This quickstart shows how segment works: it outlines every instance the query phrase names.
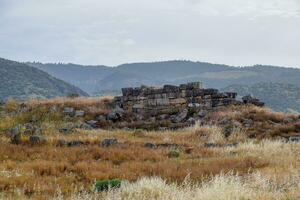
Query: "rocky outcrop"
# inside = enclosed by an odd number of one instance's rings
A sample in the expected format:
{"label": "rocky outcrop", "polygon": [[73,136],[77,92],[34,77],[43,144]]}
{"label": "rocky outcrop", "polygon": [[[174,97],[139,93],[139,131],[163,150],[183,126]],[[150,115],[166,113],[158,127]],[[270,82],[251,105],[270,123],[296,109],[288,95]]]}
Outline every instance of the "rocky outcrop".
{"label": "rocky outcrop", "polygon": [[204,89],[201,82],[191,82],[193,83],[181,84],[180,86],[166,85],[160,88],[142,86],[137,88],[123,88],[122,91],[123,96],[116,97],[115,102],[118,106],[129,112],[140,114],[144,116],[149,116],[167,114],[178,115],[172,120],[180,122],[186,117],[188,110],[198,111],[199,112],[205,110],[211,110],[222,107],[237,103],[236,98],[237,93],[221,93],[215,89]]}

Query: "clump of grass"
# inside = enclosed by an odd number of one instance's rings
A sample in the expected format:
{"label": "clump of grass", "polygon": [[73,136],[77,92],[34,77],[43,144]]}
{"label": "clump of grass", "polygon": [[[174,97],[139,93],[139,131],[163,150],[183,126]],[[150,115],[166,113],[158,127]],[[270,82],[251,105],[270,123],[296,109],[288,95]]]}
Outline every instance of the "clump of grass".
{"label": "clump of grass", "polygon": [[121,186],[121,180],[117,179],[114,179],[110,180],[105,180],[97,181],[95,184],[95,190],[99,192],[107,191],[113,189],[120,188]]}

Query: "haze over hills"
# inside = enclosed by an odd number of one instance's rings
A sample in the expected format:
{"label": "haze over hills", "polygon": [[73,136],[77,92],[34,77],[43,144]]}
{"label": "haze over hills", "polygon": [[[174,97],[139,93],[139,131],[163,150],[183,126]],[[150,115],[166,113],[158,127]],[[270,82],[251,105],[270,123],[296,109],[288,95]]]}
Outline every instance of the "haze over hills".
{"label": "haze over hills", "polygon": [[[201,62],[181,61],[166,61],[164,62],[140,63],[125,64],[114,67],[103,66],[87,66],[71,64],[55,64],[27,63],[30,65],[45,71],[54,76],[75,85],[80,88],[93,95],[98,94],[116,94],[123,87],[132,87],[139,86],[143,84],[148,85],[177,84],[184,83],[190,81],[202,81],[207,88],[216,88],[220,89],[232,86],[227,89],[235,90],[242,94],[252,94],[259,97],[275,110],[286,111],[290,109],[294,111],[300,112],[297,89],[300,88],[300,69],[260,65],[241,67],[236,67],[225,65]],[[291,98],[287,101],[281,97],[288,94],[292,94]],[[274,84],[265,84],[269,82]]]}
{"label": "haze over hills", "polygon": [[88,94],[80,89],[65,82],[56,78],[55,78],[43,71],[27,65],[20,63],[0,58],[0,100],[6,100],[10,98],[23,100],[29,98],[51,98],[61,96],[66,96],[72,94],[78,94],[82,96],[87,96]]}
{"label": "haze over hills", "polygon": [[225,65],[186,61],[167,61],[165,62],[141,63],[126,64],[115,67],[97,66],[88,66],[69,64],[55,64],[27,63],[30,65],[39,68],[60,79],[64,80],[73,84],[91,94],[109,90],[118,90],[123,87],[130,87],[139,86],[142,84],[155,85],[159,85],[167,83],[174,84],[183,83],[189,81],[202,81],[206,87],[222,88],[234,84],[252,84],[262,82],[275,82],[292,84],[300,87],[300,69],[269,66],[258,65],[250,67],[234,67]]}
{"label": "haze over hills", "polygon": [[300,113],[300,87],[291,84],[279,83],[273,83],[269,82],[267,83],[257,83],[253,85],[231,85],[221,90],[226,91],[238,92],[238,96],[249,95],[249,94],[258,98],[265,102],[267,106],[271,108],[276,111],[289,112]]}

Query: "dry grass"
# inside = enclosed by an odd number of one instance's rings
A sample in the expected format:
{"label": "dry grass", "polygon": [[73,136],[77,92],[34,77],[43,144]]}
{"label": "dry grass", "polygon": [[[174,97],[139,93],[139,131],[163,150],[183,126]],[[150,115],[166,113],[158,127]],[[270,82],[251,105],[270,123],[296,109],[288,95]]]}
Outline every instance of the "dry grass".
{"label": "dry grass", "polygon": [[[108,99],[90,98],[64,99],[63,98],[44,101],[31,101],[24,106],[25,111],[20,110],[22,106],[19,102],[9,101],[4,108],[5,115],[0,117],[0,199],[172,199],[226,200],[237,199],[300,199],[300,181],[300,144],[271,139],[249,139],[249,135],[269,136],[281,134],[299,133],[298,116],[294,115],[289,116],[269,111],[262,108],[250,107],[231,108],[213,113],[209,117],[211,124],[202,125],[198,123],[193,127],[171,131],[117,130],[82,130],[76,129],[72,134],[61,134],[57,129],[70,123],[76,123],[93,117],[98,114],[106,112]],[[29,136],[24,134],[20,145],[13,145],[4,133],[17,124],[25,124],[33,121],[43,129],[43,135],[47,137],[47,142],[41,145],[30,145],[28,141]],[[115,178],[124,180],[122,187],[117,190],[101,193],[95,193],[92,186],[95,180],[110,179]],[[83,119],[71,119],[58,112],[68,106],[87,111],[87,116]],[[176,144],[179,158],[169,158],[169,152],[175,148],[160,148],[152,149],[144,147],[145,143],[162,144]],[[236,125],[229,137],[224,137],[224,127],[214,123],[224,119],[232,120]],[[78,147],[61,147],[57,146],[59,140],[72,141],[80,140],[85,144]],[[115,138],[119,141],[118,145],[106,148],[98,146],[105,138]],[[253,127],[247,128],[240,126],[245,119],[252,119],[254,123]],[[208,148],[204,146],[208,143],[214,143],[216,147]],[[227,146],[236,142],[238,146]],[[294,121],[285,123],[286,119]]]}

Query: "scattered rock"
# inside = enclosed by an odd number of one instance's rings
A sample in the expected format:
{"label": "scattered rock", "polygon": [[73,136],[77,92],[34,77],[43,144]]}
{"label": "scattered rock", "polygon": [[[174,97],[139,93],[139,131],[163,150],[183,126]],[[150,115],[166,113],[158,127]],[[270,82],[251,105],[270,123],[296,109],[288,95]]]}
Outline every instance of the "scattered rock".
{"label": "scattered rock", "polygon": [[255,122],[251,119],[243,119],[243,125],[245,128],[249,128],[253,127],[254,123]]}
{"label": "scattered rock", "polygon": [[114,146],[112,145],[117,145],[118,144],[118,140],[116,139],[104,139],[101,143],[101,145],[99,146],[105,147]]}
{"label": "scattered rock", "polygon": [[259,99],[255,98],[250,95],[248,95],[243,97],[242,96],[243,103],[246,104],[252,104],[257,106],[262,107],[266,104],[262,102],[261,103]]}
{"label": "scattered rock", "polygon": [[12,135],[11,138],[11,144],[13,144],[18,145],[22,143],[21,134],[14,134],[16,135]]}
{"label": "scattered rock", "polygon": [[292,136],[288,138],[288,140],[289,142],[298,143],[300,142],[300,136]]}
{"label": "scattered rock", "polygon": [[207,111],[202,110],[198,112],[198,116],[201,118],[202,118],[206,117],[207,113]]}
{"label": "scattered rock", "polygon": [[68,144],[68,142],[64,140],[61,139],[57,141],[57,146],[62,147],[63,146],[67,146]]}
{"label": "scattered rock", "polygon": [[168,143],[164,143],[162,144],[158,144],[157,147],[160,148],[171,148],[175,149],[179,148],[179,145],[178,144]]}
{"label": "scattered rock", "polygon": [[99,122],[95,120],[88,120],[90,121],[86,121],[86,124],[90,125],[91,127],[96,128],[98,127],[97,123]]}
{"label": "scattered rock", "polygon": [[93,128],[90,124],[84,123],[82,123],[79,127],[80,129],[87,130],[92,130]]}
{"label": "scattered rock", "polygon": [[46,138],[42,136],[34,135],[35,136],[30,136],[29,138],[29,142],[31,145],[35,145],[42,144],[46,142]]}
{"label": "scattered rock", "polygon": [[196,124],[196,120],[195,119],[191,117],[191,118],[188,119],[187,122],[190,126],[191,124],[191,126]]}
{"label": "scattered rock", "polygon": [[178,116],[173,117],[172,122],[177,123],[181,122],[186,118],[188,114],[188,110],[186,109],[185,109],[181,112],[177,115]]}
{"label": "scattered rock", "polygon": [[152,149],[156,149],[157,147],[158,146],[152,143],[146,143],[144,146],[144,147]]}
{"label": "scattered rock", "polygon": [[107,115],[107,120],[111,120],[111,121],[115,122],[121,119],[123,116],[125,112],[123,109],[118,106],[116,106],[116,107],[112,112]]}
{"label": "scattered rock", "polygon": [[104,115],[100,115],[95,119],[98,121],[103,122],[101,121],[106,121],[106,117]]}
{"label": "scattered rock", "polygon": [[59,131],[60,133],[65,134],[70,134],[74,131],[73,130],[72,128],[60,128]]}
{"label": "scattered rock", "polygon": [[72,117],[74,116],[75,112],[74,108],[70,107],[65,107],[63,111],[63,113]]}
{"label": "scattered rock", "polygon": [[73,140],[75,141],[71,141],[67,143],[67,146],[70,147],[77,147],[85,144],[84,143],[84,142],[77,140]]}
{"label": "scattered rock", "polygon": [[85,113],[85,111],[81,110],[76,110],[75,113],[75,115],[73,116],[78,117],[84,117]]}
{"label": "scattered rock", "polygon": [[205,143],[204,146],[206,148],[213,148],[222,147],[222,145],[214,143]]}

